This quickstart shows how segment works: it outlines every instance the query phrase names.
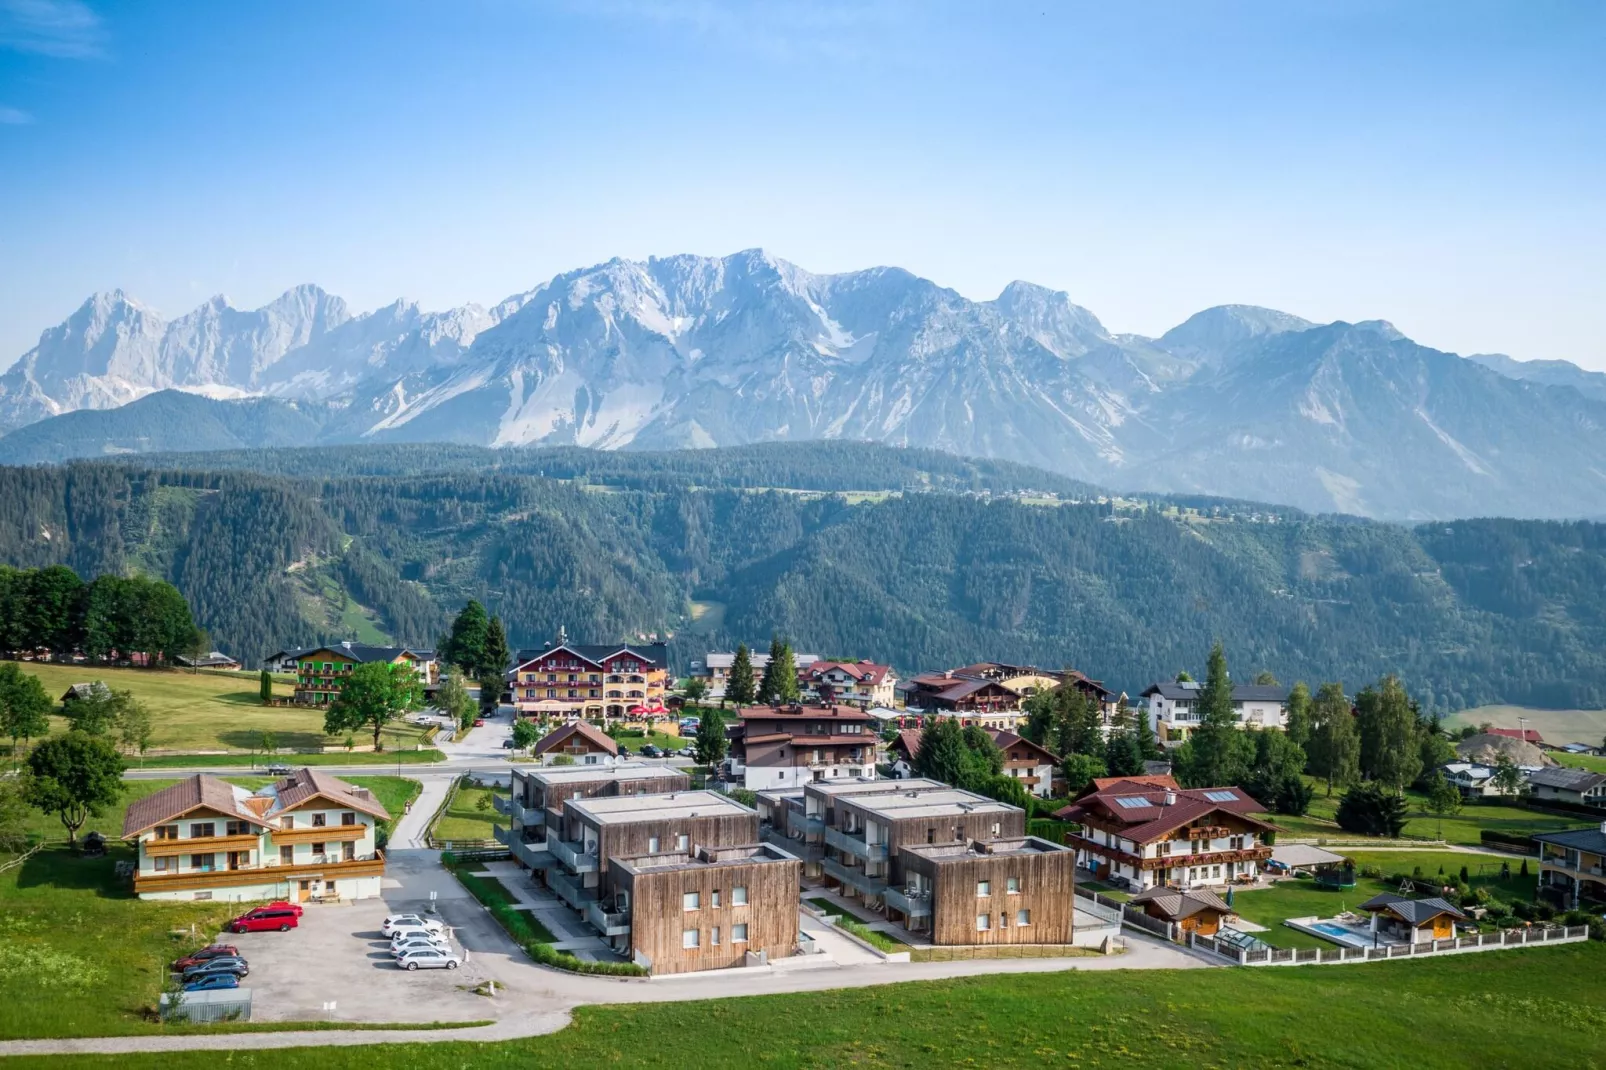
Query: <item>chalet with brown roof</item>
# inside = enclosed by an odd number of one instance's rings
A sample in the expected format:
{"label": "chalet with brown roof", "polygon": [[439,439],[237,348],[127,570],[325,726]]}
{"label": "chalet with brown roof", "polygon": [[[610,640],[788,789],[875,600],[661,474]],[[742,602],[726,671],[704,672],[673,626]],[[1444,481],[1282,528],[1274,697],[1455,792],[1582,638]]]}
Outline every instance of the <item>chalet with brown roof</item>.
{"label": "chalet with brown roof", "polygon": [[731,756],[724,767],[728,776],[740,776],[748,790],[764,790],[843,778],[874,777],[883,751],[876,718],[856,707],[841,705],[794,705],[777,707],[759,706],[738,708],[735,712],[737,722],[731,741]]}
{"label": "chalet with brown roof", "polygon": [[1069,835],[1066,842],[1077,849],[1079,863],[1099,876],[1141,890],[1159,885],[1187,889],[1252,882],[1272,853],[1265,837],[1277,827],[1252,815],[1264,808],[1238,787],[1180,788],[1171,777],[1134,777],[1102,781],[1055,816],[1082,824],[1082,833]]}
{"label": "chalet with brown roof", "polygon": [[824,703],[845,703],[867,708],[874,706],[889,707],[894,703],[897,678],[890,666],[861,660],[857,662],[819,661],[799,670],[799,676],[805,690]]}
{"label": "chalet with brown roof", "polygon": [[544,736],[534,747],[533,753],[546,764],[550,764],[560,755],[567,755],[577,764],[593,765],[605,763],[618,755],[618,744],[601,730],[586,721],[576,720],[563,725]]}
{"label": "chalet with brown roof", "polygon": [[1147,916],[1175,924],[1184,932],[1205,936],[1213,936],[1218,932],[1224,919],[1233,914],[1233,909],[1214,892],[1207,888],[1181,889],[1154,885],[1128,900],[1130,905],[1141,907]]}
{"label": "chalet with brown roof", "polygon": [[201,773],[132,803],[126,811],[122,837],[135,841],[138,855],[134,879],[134,892],[144,899],[241,901],[279,898],[297,901],[371,898],[379,895],[385,860],[376,843],[377,825],[391,817],[370,791],[311,768],[303,768],[255,792]]}
{"label": "chalet with brown roof", "polygon": [[[1059,761],[1058,757],[1039,745],[1011,731],[995,729],[985,729],[1002,752],[1004,758],[1003,775],[1018,779],[1030,794],[1046,798],[1052,796],[1053,780]],[[894,769],[902,776],[912,775],[914,759],[918,751],[921,734],[920,730],[902,729],[891,745],[890,750],[900,758],[902,762],[894,762]]]}

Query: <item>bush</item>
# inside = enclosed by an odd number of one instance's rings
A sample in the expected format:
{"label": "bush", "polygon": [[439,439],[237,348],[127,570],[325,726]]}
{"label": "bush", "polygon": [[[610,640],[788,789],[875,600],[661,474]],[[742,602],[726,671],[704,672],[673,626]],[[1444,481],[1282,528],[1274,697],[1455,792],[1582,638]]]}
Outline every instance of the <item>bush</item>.
{"label": "bush", "polygon": [[1535,916],[1540,920],[1549,921],[1554,920],[1556,912],[1554,908],[1551,904],[1542,901],[1535,904],[1533,908]]}
{"label": "bush", "polygon": [[1365,783],[1350,789],[1341,799],[1335,815],[1337,824],[1346,831],[1367,835],[1392,838],[1399,837],[1408,819],[1408,806],[1404,797],[1384,790],[1375,784]]}
{"label": "bush", "polygon": [[[1487,902],[1486,913],[1486,917],[1497,922],[1503,919],[1507,919],[1510,914],[1510,908],[1498,901]],[[1480,893],[1484,890],[1480,889]]]}
{"label": "bush", "polygon": [[1535,916],[1533,905],[1525,901],[1517,901],[1511,904],[1511,910],[1514,916],[1523,920],[1533,920]]}
{"label": "bush", "polygon": [[1370,879],[1381,879],[1383,875],[1380,867],[1376,865],[1362,866],[1360,873],[1362,877]]}
{"label": "bush", "polygon": [[1497,927],[1504,929],[1512,929],[1524,927],[1526,923],[1517,917],[1501,917],[1496,922]]}
{"label": "bush", "polygon": [[1491,893],[1485,888],[1478,888],[1473,892],[1473,896],[1476,902],[1480,905],[1486,905],[1490,903],[1492,899]]}

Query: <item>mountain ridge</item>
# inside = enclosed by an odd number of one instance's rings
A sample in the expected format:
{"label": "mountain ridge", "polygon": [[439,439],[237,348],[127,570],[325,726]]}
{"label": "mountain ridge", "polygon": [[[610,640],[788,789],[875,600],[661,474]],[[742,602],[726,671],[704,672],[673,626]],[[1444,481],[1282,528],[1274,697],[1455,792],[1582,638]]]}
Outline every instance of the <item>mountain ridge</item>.
{"label": "mountain ridge", "polygon": [[[1493,512],[1540,517],[1606,514],[1606,379],[1575,368],[1456,356],[1417,345],[1384,320],[1320,325],[1274,309],[1229,304],[1203,310],[1156,338],[1113,333],[1065,293],[1019,279],[981,302],[895,266],[819,275],[756,248],[721,257],[677,256],[614,260],[570,271],[495,304],[429,312],[406,300],[356,315],[338,298],[307,284],[257,310],[237,310],[217,297],[170,322],[119,291],[95,295],[0,378],[0,429],[17,429],[79,409],[110,410],[162,389],[248,394],[319,405],[318,442],[433,442],[664,449],[823,439],[867,440],[1017,461],[1108,487],[1276,501],[1301,508],[1416,521]],[[120,451],[140,430],[125,419],[0,440],[0,460],[55,459]]]}

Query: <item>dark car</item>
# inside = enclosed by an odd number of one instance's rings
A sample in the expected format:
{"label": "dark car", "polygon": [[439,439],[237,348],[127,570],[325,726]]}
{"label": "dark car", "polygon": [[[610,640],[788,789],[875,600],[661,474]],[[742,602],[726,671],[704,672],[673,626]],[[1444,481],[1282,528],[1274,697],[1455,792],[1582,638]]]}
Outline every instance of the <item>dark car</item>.
{"label": "dark car", "polygon": [[185,970],[182,974],[183,981],[187,984],[204,977],[220,974],[228,974],[240,977],[248,975],[250,969],[246,960],[237,956],[216,958]]}
{"label": "dark car", "polygon": [[175,971],[182,971],[191,967],[216,958],[225,957],[238,957],[238,949],[232,945],[215,944],[200,949],[173,962],[170,968]]}
{"label": "dark car", "polygon": [[514,749],[516,745],[511,738],[502,741],[502,745],[503,749]]}
{"label": "dark car", "polygon": [[283,764],[270,764],[267,768],[268,775],[273,776],[287,776],[291,774],[292,770],[290,766]]}
{"label": "dark car", "polygon": [[239,933],[262,931],[287,931],[298,926],[301,909],[287,904],[280,904],[254,909],[230,921],[226,927],[230,932]]}
{"label": "dark car", "polygon": [[649,743],[642,746],[640,750],[640,754],[645,757],[654,758],[662,756],[663,752],[655,745]]}
{"label": "dark car", "polygon": [[240,977],[232,973],[215,973],[200,977],[194,981],[184,984],[183,990],[187,992],[198,992],[229,989],[235,989],[239,987]]}

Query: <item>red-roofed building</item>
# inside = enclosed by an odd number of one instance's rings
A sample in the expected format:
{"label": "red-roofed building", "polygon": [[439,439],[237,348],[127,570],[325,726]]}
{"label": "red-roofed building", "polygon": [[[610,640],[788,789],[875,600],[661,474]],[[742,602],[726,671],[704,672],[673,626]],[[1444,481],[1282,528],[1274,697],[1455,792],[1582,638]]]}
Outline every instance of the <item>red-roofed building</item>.
{"label": "red-roofed building", "polygon": [[[1046,798],[1052,795],[1053,778],[1060,759],[1044,748],[1008,730],[985,729],[1004,755],[1003,775],[1018,779],[1030,794]],[[902,729],[889,748],[896,759],[892,766],[900,777],[913,776],[913,764],[922,734],[920,730]]]}
{"label": "red-roofed building", "polygon": [[1066,842],[1078,851],[1078,862],[1101,879],[1113,879],[1140,890],[1158,886],[1185,888],[1252,882],[1272,853],[1264,838],[1277,827],[1252,815],[1264,808],[1239,787],[1181,789],[1171,777],[1104,778],[1075,802],[1056,813],[1057,817],[1082,824],[1082,833],[1067,836]]}
{"label": "red-roofed building", "polygon": [[859,708],[843,705],[795,705],[778,707],[760,706],[738,708],[734,714],[738,722],[731,740],[731,755],[726,764],[727,775],[741,776],[746,789],[757,790],[800,786],[811,782],[858,777],[874,778],[882,749],[876,718]]}
{"label": "red-roofed building", "polygon": [[873,706],[891,707],[898,679],[889,666],[863,660],[856,662],[818,661],[798,671],[805,691],[810,692],[823,702],[852,704],[867,708]]}
{"label": "red-roofed building", "polygon": [[1532,729],[1525,729],[1493,727],[1488,730],[1490,734],[1507,738],[1518,739],[1539,746],[1546,746],[1539,731]]}

